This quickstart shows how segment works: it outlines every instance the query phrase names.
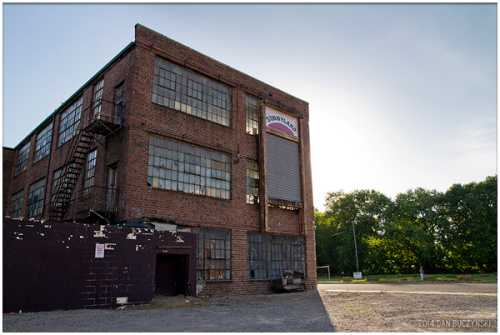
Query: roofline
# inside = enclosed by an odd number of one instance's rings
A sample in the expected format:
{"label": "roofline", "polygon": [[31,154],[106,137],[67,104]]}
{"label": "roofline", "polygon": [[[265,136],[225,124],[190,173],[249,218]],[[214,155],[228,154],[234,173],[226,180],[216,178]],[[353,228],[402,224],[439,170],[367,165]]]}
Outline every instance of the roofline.
{"label": "roofline", "polygon": [[1,147],[4,149],[2,150],[10,150],[14,151],[16,149],[14,148],[8,147],[6,146]]}
{"label": "roofline", "polygon": [[135,47],[135,43],[133,40],[108,62],[96,73],[88,80],[73,94],[68,98],[46,118],[33,130],[18,143],[12,150],[15,150],[22,145],[26,143],[28,139],[29,139],[42,128],[46,126],[54,117],[60,111],[65,108],[90,85],[93,81],[107,70],[116,62],[131,51]]}
{"label": "roofline", "polygon": [[203,53],[187,45],[177,41],[161,33],[143,25],[140,23],[136,23],[135,27],[139,26],[161,36],[162,37],[168,39],[174,43],[192,51],[220,65],[238,73],[251,79],[259,83],[269,87],[281,93],[299,101],[307,105],[310,104],[306,101],[289,93],[284,91],[265,82],[235,68],[222,62]]}

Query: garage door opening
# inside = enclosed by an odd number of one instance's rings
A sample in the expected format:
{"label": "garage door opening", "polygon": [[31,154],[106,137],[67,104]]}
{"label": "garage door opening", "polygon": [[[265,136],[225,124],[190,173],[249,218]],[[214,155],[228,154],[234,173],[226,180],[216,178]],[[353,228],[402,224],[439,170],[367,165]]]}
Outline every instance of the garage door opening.
{"label": "garage door opening", "polygon": [[158,254],[156,260],[156,294],[168,296],[187,295],[188,279],[189,259],[187,255],[172,255]]}

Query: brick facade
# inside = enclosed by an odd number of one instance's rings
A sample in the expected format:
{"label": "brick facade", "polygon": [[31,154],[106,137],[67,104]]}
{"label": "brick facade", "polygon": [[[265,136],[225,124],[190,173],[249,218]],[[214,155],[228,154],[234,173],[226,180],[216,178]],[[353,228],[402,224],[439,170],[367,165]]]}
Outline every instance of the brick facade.
{"label": "brick facade", "polygon": [[[107,137],[98,136],[92,147],[98,148],[95,186],[106,186],[107,167],[113,164],[117,166],[119,195],[117,218],[121,220],[144,218],[172,221],[179,225],[195,228],[204,227],[231,229],[232,245],[231,252],[232,272],[231,281],[204,284],[204,292],[217,294],[262,292],[268,290],[270,281],[253,281],[249,279],[248,250],[248,232],[258,232],[305,236],[306,279],[307,287],[312,288],[316,282],[316,268],[308,121],[309,117],[307,103],[225,65],[138,24],[135,28],[135,40],[88,82],[23,141],[16,148],[29,141],[34,149],[36,134],[49,122],[54,122],[51,155],[34,164],[32,150],[27,170],[16,176],[11,171],[10,195],[21,189],[25,190],[23,215],[25,216],[29,185],[43,177],[47,177],[44,217],[48,217],[53,172],[65,163],[71,144],[56,147],[60,113],[79,96],[83,97],[82,127],[86,126],[91,120],[93,85],[104,77],[103,101],[113,101],[114,88],[122,82],[124,86],[125,111],[122,128]],[[302,194],[303,203],[300,209],[293,211],[276,208],[266,208],[266,224],[263,226],[262,205],[246,204],[246,159],[259,160],[259,137],[245,133],[245,94],[256,96],[266,105],[297,117],[299,121],[300,139],[299,147]],[[149,137],[154,134],[164,136],[227,153],[231,158],[231,188],[230,199],[225,200],[149,187],[147,183]],[[232,108],[229,127],[224,126],[153,103],[152,93],[155,58],[158,56],[228,85],[232,92]],[[89,214],[73,205],[69,210],[69,218],[80,219]],[[73,193],[80,194],[83,182],[83,172]],[[103,108],[111,109],[113,105],[104,103]]]}

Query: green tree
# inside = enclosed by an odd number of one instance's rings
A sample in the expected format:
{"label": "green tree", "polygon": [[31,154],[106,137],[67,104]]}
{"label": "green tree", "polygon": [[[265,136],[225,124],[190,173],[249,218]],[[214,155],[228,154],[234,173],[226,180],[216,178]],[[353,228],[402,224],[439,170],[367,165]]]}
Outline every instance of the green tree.
{"label": "green tree", "polygon": [[445,260],[448,269],[460,272],[493,271],[497,270],[497,252],[496,248],[497,220],[497,176],[488,177],[480,183],[456,184],[449,188],[444,197],[446,211],[445,216],[447,223],[441,230],[440,241],[446,251]]}
{"label": "green tree", "polygon": [[371,190],[360,190],[348,193],[342,192],[332,192],[327,195],[324,217],[324,221],[328,228],[323,228],[317,229],[317,236],[327,231],[330,240],[329,259],[333,271],[337,273],[351,273],[356,270],[355,259],[354,239],[352,227],[354,224],[356,233],[356,240],[358,248],[358,258],[361,271],[369,265],[364,261],[367,250],[365,242],[367,237],[380,234],[384,230],[384,226],[387,221],[387,216],[391,209],[391,200],[381,193]]}
{"label": "green tree", "polygon": [[393,201],[381,193],[371,190],[362,190],[351,192],[332,192],[327,195],[325,213],[315,212],[316,228],[317,256],[319,265],[330,265],[335,273],[351,274],[355,269],[355,255],[352,226],[355,226],[360,268],[364,273],[404,273],[417,272],[421,265],[426,272],[472,272],[485,271],[492,272],[497,270],[496,236],[497,232],[497,176],[491,176],[478,183],[456,184],[452,186],[444,193],[419,188],[398,194]]}

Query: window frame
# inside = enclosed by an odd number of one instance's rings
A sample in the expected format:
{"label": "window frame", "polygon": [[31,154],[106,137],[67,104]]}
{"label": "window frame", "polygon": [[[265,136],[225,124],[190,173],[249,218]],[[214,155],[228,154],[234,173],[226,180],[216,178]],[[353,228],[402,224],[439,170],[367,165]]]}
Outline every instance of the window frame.
{"label": "window frame", "polygon": [[233,88],[227,84],[203,74],[194,71],[184,66],[176,64],[156,55],[152,85],[152,94],[151,101],[156,104],[227,127],[231,127],[232,115],[234,111],[233,100]]}
{"label": "window frame", "polygon": [[[46,178],[44,177],[31,184],[29,188],[28,195],[28,201],[27,205],[28,209],[27,218],[39,218],[43,216],[45,204],[44,205],[45,199]],[[34,199],[36,192],[40,192],[41,196]]]}
{"label": "window frame", "polygon": [[113,96],[114,119],[115,123],[121,125],[123,124],[123,121],[125,109],[125,82],[123,81],[114,87]]}
{"label": "window frame", "polygon": [[30,154],[31,150],[31,141],[29,141],[25,144],[22,147],[16,151],[16,161],[14,169],[14,176],[16,176],[27,170],[29,163]]}
{"label": "window frame", "polygon": [[[232,232],[230,229],[218,228],[207,228],[206,227],[196,229],[197,242],[196,259],[196,275],[197,281],[212,282],[223,282],[232,281]],[[223,241],[223,249],[217,247],[217,241]],[[223,251],[224,257],[217,256],[218,251]],[[217,278],[217,273],[222,274],[222,278]],[[214,250],[211,246],[215,246]],[[215,258],[211,256],[215,254]]]}
{"label": "window frame", "polygon": [[[248,277],[250,281],[267,281],[281,278],[282,271],[297,271],[302,272],[306,277],[305,239],[304,235],[267,234],[269,233],[248,232]],[[260,250],[260,255],[264,257],[260,259],[252,258],[255,254],[255,241],[257,238],[261,241]],[[260,270],[265,272],[265,276],[257,278],[255,274],[256,267],[254,266],[256,263],[261,265]],[[290,256],[287,258],[283,258],[284,254]]]}
{"label": "window frame", "polygon": [[93,88],[92,103],[92,114],[94,118],[99,117],[102,111],[103,92],[104,90],[104,80],[105,79],[101,78],[96,83]]}
{"label": "window frame", "polygon": [[[260,176],[259,165],[257,161],[252,159],[247,159],[246,174],[246,204],[258,204],[259,202]],[[256,186],[252,185],[251,181],[256,182]],[[256,174],[256,178],[250,174]],[[255,190],[255,193],[251,192]]]}
{"label": "window frame", "polygon": [[[22,217],[24,206],[24,189],[21,189],[11,195],[10,208],[9,213],[12,219],[13,218],[18,218]],[[14,204],[19,201],[18,205],[14,206]],[[14,213],[14,208],[16,212],[16,213]],[[20,213],[16,214],[18,211]]]}
{"label": "window frame", "polygon": [[83,181],[82,193],[85,195],[89,194],[91,190],[95,187],[96,172],[97,162],[97,148],[88,152],[87,155],[85,165],[85,171]]}
{"label": "window frame", "polygon": [[147,174],[147,179],[148,187],[160,190],[179,192],[199,196],[203,196],[223,200],[231,200],[232,166],[231,155],[227,153],[223,152],[167,137],[156,135],[151,135],[149,140]]}
{"label": "window frame", "polygon": [[66,143],[70,141],[76,134],[79,128],[82,117],[83,109],[83,97],[79,97],[68,107],[61,113],[59,117],[58,138],[57,144],[58,148],[62,146]]}
{"label": "window frame", "polygon": [[37,162],[50,155],[51,151],[51,147],[53,134],[53,123],[51,120],[51,123],[41,131],[37,135],[35,143],[34,162]]}
{"label": "window frame", "polygon": [[260,122],[261,124],[260,116],[259,99],[249,94],[245,94],[245,111],[246,129],[246,133],[250,135],[257,136],[260,131]]}

